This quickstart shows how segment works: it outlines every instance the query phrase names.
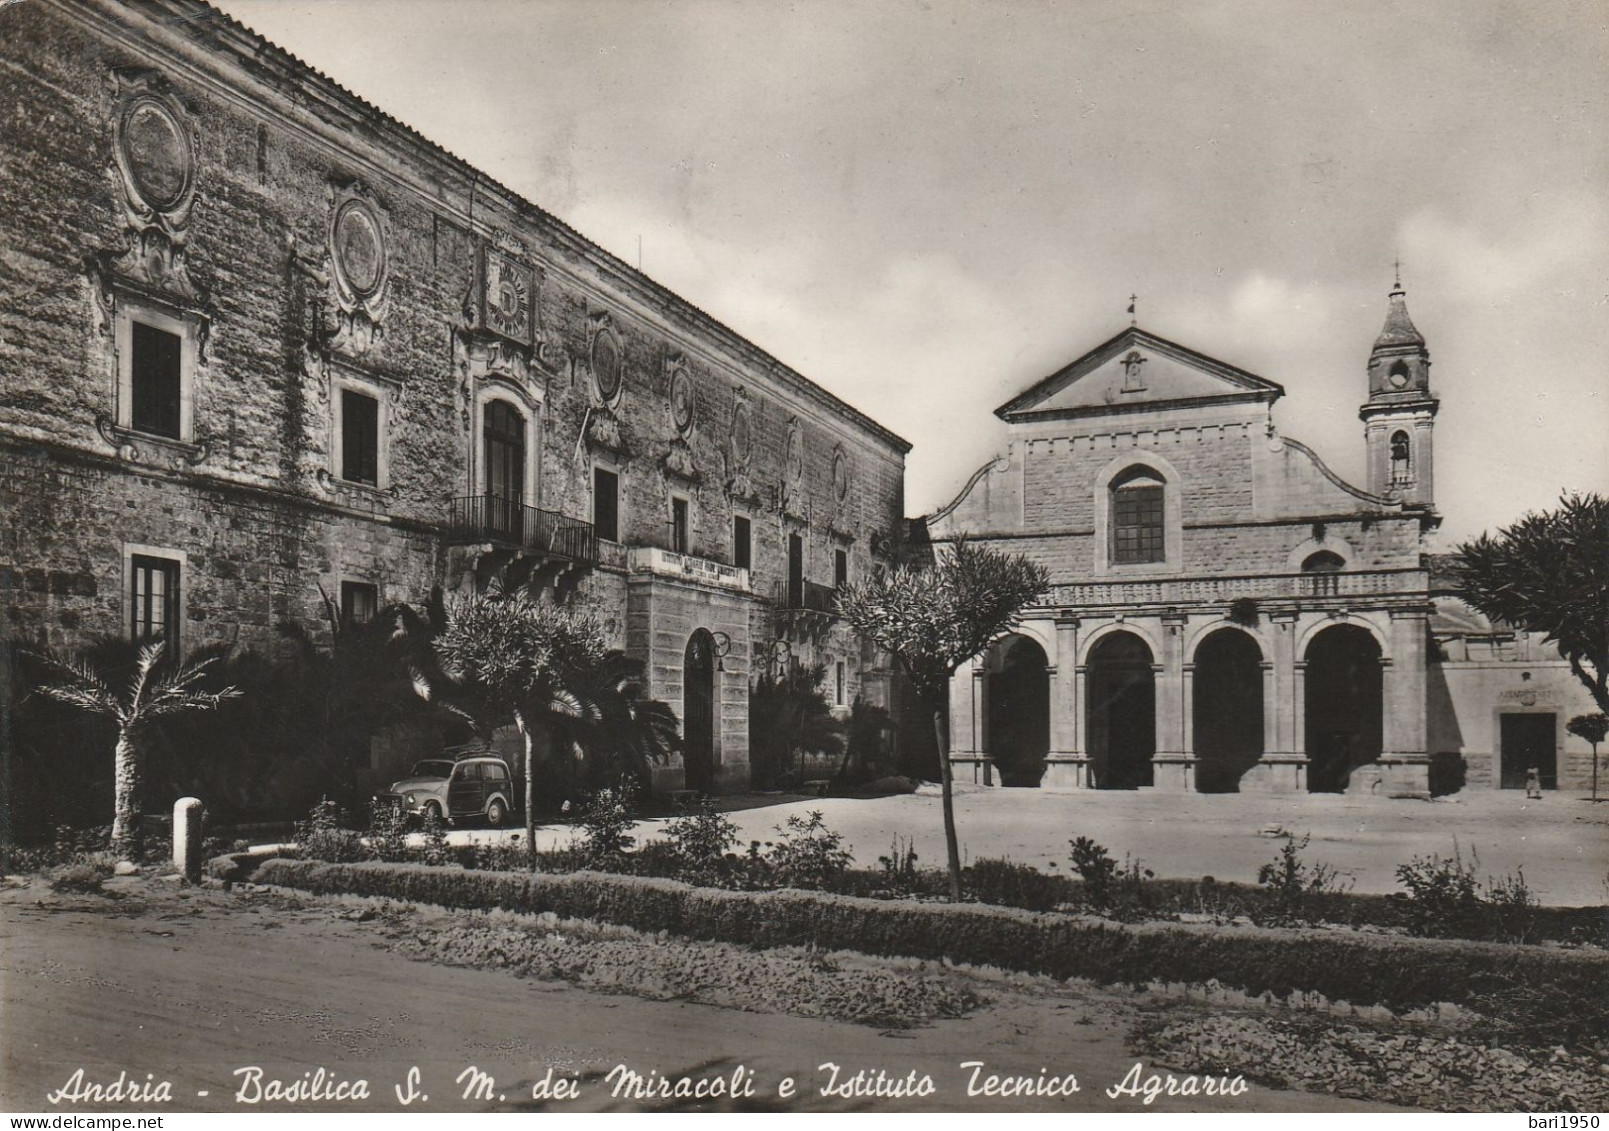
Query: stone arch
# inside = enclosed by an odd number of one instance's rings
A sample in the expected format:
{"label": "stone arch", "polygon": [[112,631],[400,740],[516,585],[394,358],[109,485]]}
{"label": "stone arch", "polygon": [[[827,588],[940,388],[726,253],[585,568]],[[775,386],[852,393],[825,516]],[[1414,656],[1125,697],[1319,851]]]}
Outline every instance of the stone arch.
{"label": "stone arch", "polygon": [[1387,664],[1391,662],[1388,633],[1383,629],[1368,615],[1350,613],[1343,617],[1326,617],[1308,626],[1300,632],[1295,650],[1298,661],[1306,662],[1312,641],[1325,630],[1338,625],[1357,627],[1367,631],[1374,639],[1379,649],[1382,662]]}
{"label": "stone arch", "polygon": [[498,382],[484,384],[476,393],[471,432],[471,437],[475,461],[471,473],[471,494],[489,494],[487,483],[488,455],[485,442],[486,418],[494,403],[504,405],[518,414],[524,424],[525,465],[521,487],[521,495],[526,505],[540,506],[540,471],[541,401],[508,384]]}
{"label": "stone arch", "polygon": [[1309,792],[1344,792],[1353,769],[1378,760],[1383,749],[1383,651],[1377,636],[1363,624],[1331,622],[1312,634],[1304,650],[1304,716]]}
{"label": "stone arch", "polygon": [[1050,747],[1050,666],[1045,649],[1034,637],[1013,632],[996,640],[986,653],[983,666],[984,745],[999,771],[1002,786],[1038,787],[1043,776]]}
{"label": "stone arch", "polygon": [[1085,677],[1088,744],[1095,787],[1109,789],[1132,789],[1153,785],[1152,761],[1156,748],[1155,650],[1137,633],[1126,628],[1101,634],[1089,650]]}
{"label": "stone arch", "polygon": [[1302,571],[1302,563],[1316,553],[1328,552],[1340,557],[1345,564],[1343,568],[1351,568],[1356,558],[1356,553],[1348,541],[1333,535],[1327,534],[1322,538],[1309,538],[1293,548],[1286,558],[1284,573],[1298,573]]}
{"label": "stone arch", "polygon": [[1094,649],[1104,637],[1117,632],[1126,632],[1137,636],[1145,643],[1153,657],[1161,656],[1162,652],[1161,641],[1152,630],[1140,623],[1128,621],[1113,621],[1093,629],[1083,637],[1077,663],[1086,667]]}
{"label": "stone arch", "polygon": [[1259,762],[1264,751],[1264,727],[1263,664],[1267,654],[1253,633],[1222,621],[1197,640],[1193,653],[1191,688],[1192,729],[1198,791],[1214,793],[1237,792],[1243,775]]}
{"label": "stone arch", "polygon": [[1185,646],[1186,663],[1195,663],[1196,652],[1206,637],[1218,631],[1227,629],[1241,633],[1249,637],[1258,649],[1264,659],[1272,655],[1273,645],[1261,629],[1224,618],[1210,621],[1192,629]]}

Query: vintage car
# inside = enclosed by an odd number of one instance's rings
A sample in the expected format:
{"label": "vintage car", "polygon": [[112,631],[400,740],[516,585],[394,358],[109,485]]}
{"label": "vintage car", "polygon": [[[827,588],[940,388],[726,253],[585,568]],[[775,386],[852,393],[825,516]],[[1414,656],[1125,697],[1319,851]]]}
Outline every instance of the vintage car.
{"label": "vintage car", "polygon": [[482,818],[493,828],[504,824],[513,808],[514,786],[508,764],[500,757],[481,751],[467,754],[448,753],[419,761],[409,775],[375,796],[376,804],[400,804],[406,814],[422,818],[429,813],[445,823]]}

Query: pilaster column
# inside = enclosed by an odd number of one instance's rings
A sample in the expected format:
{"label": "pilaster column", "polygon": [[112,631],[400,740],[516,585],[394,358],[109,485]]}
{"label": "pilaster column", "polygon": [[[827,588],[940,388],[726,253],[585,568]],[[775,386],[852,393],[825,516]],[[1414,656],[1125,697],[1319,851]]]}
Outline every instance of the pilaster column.
{"label": "pilaster column", "polygon": [[1427,611],[1422,608],[1391,610],[1391,654],[1390,663],[1382,662],[1383,751],[1381,761],[1385,769],[1388,787],[1395,792],[1429,793],[1427,735],[1426,666]]}
{"label": "pilaster column", "polygon": [[1162,616],[1162,655],[1160,664],[1153,665],[1155,683],[1156,717],[1155,721],[1156,749],[1153,759],[1153,784],[1158,790],[1189,791],[1193,788],[1193,759],[1186,753],[1185,718],[1188,708],[1184,698],[1185,692],[1183,665],[1183,629],[1188,617],[1178,612],[1168,612]]}
{"label": "pilaster column", "polygon": [[1295,660],[1299,614],[1293,610],[1282,610],[1269,614],[1272,637],[1272,656],[1262,663],[1264,751],[1257,765],[1241,778],[1242,792],[1298,792],[1306,789],[1306,757],[1304,751],[1303,665]]}
{"label": "pilaster column", "polygon": [[1052,670],[1050,709],[1050,755],[1041,787],[1055,789],[1083,788],[1089,784],[1086,760],[1079,740],[1080,682],[1083,671],[1077,664],[1079,619],[1066,616],[1055,621],[1056,662]]}

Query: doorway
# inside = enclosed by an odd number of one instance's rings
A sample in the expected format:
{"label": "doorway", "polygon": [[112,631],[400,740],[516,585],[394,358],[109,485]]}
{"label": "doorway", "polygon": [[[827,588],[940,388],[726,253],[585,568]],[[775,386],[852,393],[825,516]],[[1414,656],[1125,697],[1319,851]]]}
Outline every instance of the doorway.
{"label": "doorway", "polygon": [[701,628],[692,633],[685,650],[683,676],[683,751],[685,788],[707,794],[713,792],[715,785],[715,761],[714,748],[715,706],[714,683],[715,666],[714,641],[710,632]]}
{"label": "doorway", "polygon": [[1132,789],[1153,786],[1152,758],[1155,753],[1155,680],[1151,650],[1143,640],[1128,631],[1117,631],[1101,639],[1092,650],[1087,667],[1089,747],[1097,789]]}
{"label": "doorway", "polygon": [[996,642],[989,650],[986,667],[986,748],[1000,774],[1002,786],[1038,787],[1041,783],[1050,747],[1050,696],[1048,664],[1044,649],[1030,637],[1012,634]]}
{"label": "doorway", "polygon": [[1505,713],[1500,716],[1500,787],[1506,789],[1526,789],[1529,769],[1538,769],[1541,788],[1557,789],[1556,715],[1550,713]]}

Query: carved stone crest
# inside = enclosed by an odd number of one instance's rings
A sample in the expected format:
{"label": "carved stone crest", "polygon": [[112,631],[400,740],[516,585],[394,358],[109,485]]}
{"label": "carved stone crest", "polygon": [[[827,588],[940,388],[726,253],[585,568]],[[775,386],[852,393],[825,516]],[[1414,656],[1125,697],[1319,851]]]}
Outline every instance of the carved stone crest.
{"label": "carved stone crest", "polygon": [[686,360],[679,355],[674,355],[666,361],[667,377],[667,396],[673,425],[679,437],[686,437],[693,431],[696,417],[697,402],[696,391]]}
{"label": "carved stone crest", "polygon": [[373,193],[359,182],[331,183],[326,257],[330,270],[314,274],[326,286],[326,294],[320,298],[316,332],[320,350],[358,356],[369,352],[383,333],[382,322],[387,307],[389,276],[389,226],[384,213]]}
{"label": "carved stone crest", "polygon": [[152,289],[191,299],[196,297],[187,275],[185,260],[189,223],[197,195],[197,156],[199,140],[189,112],[161,75],[148,70],[121,67],[110,74],[109,86],[112,97],[113,156],[122,183],[125,222],[131,246],[113,265],[115,273],[132,278]]}
{"label": "carved stone crest", "polygon": [[601,404],[612,408],[619,403],[624,383],[624,351],[622,341],[609,312],[601,312],[591,316],[588,349],[588,364],[593,380],[594,391]]}

